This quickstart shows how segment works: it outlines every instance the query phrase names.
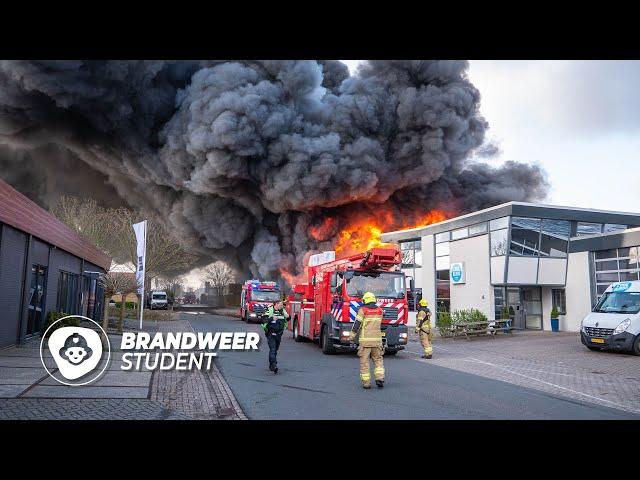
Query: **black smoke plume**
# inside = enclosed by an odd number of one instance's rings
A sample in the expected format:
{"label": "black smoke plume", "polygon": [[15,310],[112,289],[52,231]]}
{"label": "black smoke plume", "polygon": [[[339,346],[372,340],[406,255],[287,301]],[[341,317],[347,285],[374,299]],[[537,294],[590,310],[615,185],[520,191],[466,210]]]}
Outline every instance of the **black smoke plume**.
{"label": "black smoke plume", "polygon": [[[282,269],[299,272],[305,252],[332,248],[333,236],[355,216],[377,216],[381,209],[393,213],[399,225],[434,208],[461,213],[511,200],[535,200],[545,197],[548,185],[540,168],[511,162],[496,168],[474,160],[492,148],[483,143],[488,125],[479,112],[480,94],[467,78],[467,61],[372,61],[362,64],[356,75],[350,76],[346,66],[336,61],[1,61],[0,68],[0,161],[1,175],[48,206],[61,193],[85,192],[95,184],[94,195],[103,202],[120,201],[132,207],[157,211],[190,250],[210,260],[223,259],[238,271],[268,278]],[[338,221],[322,238],[308,234],[310,229],[330,216]]]}

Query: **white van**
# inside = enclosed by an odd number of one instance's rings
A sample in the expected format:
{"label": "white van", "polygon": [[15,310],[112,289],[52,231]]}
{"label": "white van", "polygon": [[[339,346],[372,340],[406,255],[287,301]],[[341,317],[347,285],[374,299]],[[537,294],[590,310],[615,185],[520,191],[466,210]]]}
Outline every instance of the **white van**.
{"label": "white van", "polygon": [[627,351],[631,351],[636,355],[640,355],[640,281],[614,283],[608,287],[590,314],[585,317],[581,323],[581,342],[591,350],[601,350],[605,349]]}
{"label": "white van", "polygon": [[168,309],[168,301],[166,292],[162,291],[151,291],[149,299],[150,297],[149,305],[150,309]]}

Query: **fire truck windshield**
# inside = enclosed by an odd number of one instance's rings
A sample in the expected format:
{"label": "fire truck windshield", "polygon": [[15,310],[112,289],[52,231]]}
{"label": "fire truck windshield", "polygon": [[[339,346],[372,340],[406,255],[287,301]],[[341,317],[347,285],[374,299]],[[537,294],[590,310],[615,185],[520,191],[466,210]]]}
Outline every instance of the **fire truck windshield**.
{"label": "fire truck windshield", "polygon": [[280,293],[276,291],[268,291],[252,290],[251,300],[256,301],[270,302],[274,302],[281,299]]}
{"label": "fire truck windshield", "polygon": [[395,298],[404,298],[405,292],[405,288],[404,275],[399,273],[379,272],[353,272],[353,276],[346,276],[346,289],[349,296],[361,297],[366,292],[371,292],[378,297]]}

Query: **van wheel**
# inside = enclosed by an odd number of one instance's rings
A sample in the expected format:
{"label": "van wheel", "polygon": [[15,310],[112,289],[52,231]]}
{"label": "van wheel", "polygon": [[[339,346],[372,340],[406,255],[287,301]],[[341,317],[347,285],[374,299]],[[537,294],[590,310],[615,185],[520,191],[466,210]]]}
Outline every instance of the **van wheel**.
{"label": "van wheel", "polygon": [[640,333],[636,338],[633,348],[633,353],[638,356],[640,356]]}
{"label": "van wheel", "polygon": [[336,351],[331,339],[330,339],[327,325],[324,325],[322,329],[321,341],[322,353],[329,355],[334,354]]}

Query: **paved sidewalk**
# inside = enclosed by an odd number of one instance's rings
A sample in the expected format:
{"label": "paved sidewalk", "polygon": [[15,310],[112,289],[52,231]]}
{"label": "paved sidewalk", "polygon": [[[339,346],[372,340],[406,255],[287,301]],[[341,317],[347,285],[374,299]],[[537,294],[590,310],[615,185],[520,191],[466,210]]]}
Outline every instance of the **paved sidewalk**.
{"label": "paved sidewalk", "polygon": [[567,332],[515,332],[512,336],[499,334],[496,338],[491,337],[449,339],[442,339],[435,333],[433,359],[429,360],[418,358],[422,353],[417,337],[411,329],[409,347],[399,355],[411,356],[416,360],[551,393],[578,400],[590,402],[640,414],[640,357],[622,353],[590,351],[581,344],[579,334]]}
{"label": "paved sidewalk", "polygon": [[[40,357],[40,338],[33,338],[23,345],[0,350],[0,419],[125,419],[152,420],[175,419],[246,419],[229,388],[214,363],[210,371],[123,371],[120,367],[123,352],[119,350],[121,335],[109,334],[111,349],[111,361],[106,365],[106,356],[96,369],[106,366],[106,371],[96,382],[86,386],[76,387],[61,385],[49,376],[43,367]],[[162,322],[149,322],[143,329],[149,333],[175,331],[194,331],[186,320]],[[54,372],[58,369],[47,351],[43,357],[48,369]]]}

